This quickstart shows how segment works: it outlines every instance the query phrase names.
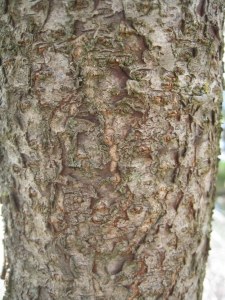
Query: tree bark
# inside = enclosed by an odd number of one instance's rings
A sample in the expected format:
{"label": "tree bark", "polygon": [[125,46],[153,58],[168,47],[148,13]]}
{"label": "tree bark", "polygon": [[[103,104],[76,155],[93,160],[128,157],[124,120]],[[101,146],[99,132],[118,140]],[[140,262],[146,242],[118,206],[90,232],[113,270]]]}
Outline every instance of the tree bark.
{"label": "tree bark", "polygon": [[33,1],[1,0],[1,31],[0,35],[1,51],[0,79],[1,83],[1,195],[5,225],[5,263],[2,276],[5,280],[7,289],[3,300],[115,299],[120,300],[201,299],[206,260],[208,254],[215,181],[217,170],[218,143],[220,136],[220,112],[222,100],[222,34],[223,0],[176,0],[172,1],[122,0],[103,1],[99,0],[47,0]]}

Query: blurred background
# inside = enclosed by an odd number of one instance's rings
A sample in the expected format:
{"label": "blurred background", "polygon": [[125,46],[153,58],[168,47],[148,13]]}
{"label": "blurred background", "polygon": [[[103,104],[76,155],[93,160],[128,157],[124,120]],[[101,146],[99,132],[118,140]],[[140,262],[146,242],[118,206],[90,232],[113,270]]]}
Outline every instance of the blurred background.
{"label": "blurred background", "polygon": [[[3,264],[3,259],[4,261],[3,254],[3,243],[2,243],[4,231],[3,230],[3,223],[1,215],[0,216],[0,274],[1,276],[1,272]],[[5,289],[4,285],[4,281],[0,279],[0,300],[4,299],[3,298],[4,293]],[[0,203],[0,211],[1,213],[2,206]]]}
{"label": "blurred background", "polygon": [[[221,124],[223,131],[221,135],[221,139],[220,144],[221,148],[221,152],[219,164],[219,168],[217,180],[217,188],[215,210],[214,208],[212,227],[211,240],[210,244],[211,248],[208,259],[206,272],[206,276],[204,282],[204,289],[203,300],[225,300],[225,91],[223,91],[223,106]],[[225,72],[224,74],[224,81],[225,79]]]}

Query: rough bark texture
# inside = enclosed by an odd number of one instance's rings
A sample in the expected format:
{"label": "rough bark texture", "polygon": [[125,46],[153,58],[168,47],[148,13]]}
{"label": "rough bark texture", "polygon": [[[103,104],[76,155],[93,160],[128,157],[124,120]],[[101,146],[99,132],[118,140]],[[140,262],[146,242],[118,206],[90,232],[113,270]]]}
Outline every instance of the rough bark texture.
{"label": "rough bark texture", "polygon": [[213,204],[214,185],[217,167],[222,80],[222,34],[223,0],[152,0],[93,0],[44,0],[40,1],[16,0],[1,0],[0,38],[1,56],[0,78],[1,84],[1,194],[5,224],[5,263],[3,275],[8,286],[4,300],[114,299],[118,300],[183,299],[201,299],[204,270],[209,247],[210,224]]}

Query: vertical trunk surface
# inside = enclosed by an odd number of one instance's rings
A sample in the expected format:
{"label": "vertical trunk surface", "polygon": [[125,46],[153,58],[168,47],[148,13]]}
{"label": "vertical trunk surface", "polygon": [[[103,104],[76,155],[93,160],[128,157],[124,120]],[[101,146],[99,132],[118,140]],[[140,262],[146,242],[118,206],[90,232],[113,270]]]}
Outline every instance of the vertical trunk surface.
{"label": "vertical trunk surface", "polygon": [[217,167],[222,80],[222,34],[223,0],[152,0],[107,0],[44,0],[40,1],[16,0],[1,0],[0,36],[1,58],[0,74],[1,90],[1,194],[5,224],[5,264],[3,273],[7,286],[5,300],[115,299],[119,300],[174,299],[201,299],[205,265],[209,247],[210,224],[213,204],[214,185]]}

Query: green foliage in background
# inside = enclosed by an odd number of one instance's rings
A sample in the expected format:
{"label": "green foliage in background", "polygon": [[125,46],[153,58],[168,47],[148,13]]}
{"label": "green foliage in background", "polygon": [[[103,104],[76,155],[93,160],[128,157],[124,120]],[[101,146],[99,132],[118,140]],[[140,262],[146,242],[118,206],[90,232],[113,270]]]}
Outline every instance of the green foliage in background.
{"label": "green foliage in background", "polygon": [[217,193],[218,195],[225,194],[225,161],[221,160],[219,163],[219,165],[217,181],[216,185],[217,189]]}

